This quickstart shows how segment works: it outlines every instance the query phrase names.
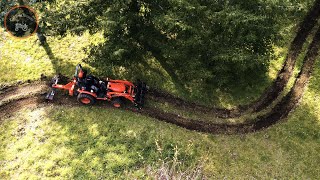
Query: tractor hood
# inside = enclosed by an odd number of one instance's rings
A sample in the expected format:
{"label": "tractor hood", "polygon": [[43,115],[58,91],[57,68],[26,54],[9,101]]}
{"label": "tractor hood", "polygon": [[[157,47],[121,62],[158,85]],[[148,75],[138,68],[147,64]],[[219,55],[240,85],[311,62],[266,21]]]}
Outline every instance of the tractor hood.
{"label": "tractor hood", "polygon": [[107,86],[108,90],[110,90],[116,92],[125,92],[126,88],[124,84],[122,83],[117,83],[109,82],[108,84],[108,88]]}

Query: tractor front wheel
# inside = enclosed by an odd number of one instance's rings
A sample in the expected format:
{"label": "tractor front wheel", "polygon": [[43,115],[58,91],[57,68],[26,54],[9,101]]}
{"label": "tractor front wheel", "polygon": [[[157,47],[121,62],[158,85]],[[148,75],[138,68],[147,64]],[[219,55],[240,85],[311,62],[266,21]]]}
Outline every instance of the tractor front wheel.
{"label": "tractor front wheel", "polygon": [[118,108],[122,107],[123,103],[121,99],[119,98],[114,98],[112,101],[112,105],[117,108]]}
{"label": "tractor front wheel", "polygon": [[80,93],[77,97],[78,102],[80,102],[82,104],[87,105],[91,105],[95,103],[95,98],[92,96],[88,94],[86,94]]}

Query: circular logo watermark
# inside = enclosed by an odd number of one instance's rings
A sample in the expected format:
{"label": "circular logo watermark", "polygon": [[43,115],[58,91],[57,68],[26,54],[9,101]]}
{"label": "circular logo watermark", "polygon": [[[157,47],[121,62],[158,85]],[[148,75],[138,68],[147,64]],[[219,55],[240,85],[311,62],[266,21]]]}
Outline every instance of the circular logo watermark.
{"label": "circular logo watermark", "polygon": [[35,33],[36,33],[38,26],[38,17],[34,10],[31,8],[27,6],[15,6],[7,13],[5,17],[4,24],[6,29],[12,36],[23,39],[31,36]]}

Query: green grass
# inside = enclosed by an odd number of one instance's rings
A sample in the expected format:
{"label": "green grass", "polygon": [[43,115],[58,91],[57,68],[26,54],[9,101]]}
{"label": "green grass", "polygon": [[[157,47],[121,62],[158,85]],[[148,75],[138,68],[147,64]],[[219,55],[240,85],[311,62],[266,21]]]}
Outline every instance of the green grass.
{"label": "green grass", "polygon": [[204,172],[208,177],[220,179],[224,177],[231,179],[257,178],[267,179],[271,178],[282,179],[286,178],[309,179],[316,179],[320,175],[317,167],[320,162],[318,157],[320,138],[320,105],[317,104],[317,100],[311,97],[315,94],[309,90],[302,105],[289,117],[289,121],[275,126],[267,130],[255,134],[229,136],[225,135],[212,135],[190,131],[146,117],[122,110],[96,107],[41,107],[37,109],[25,109],[10,118],[4,118],[0,128],[0,179],[32,178],[39,179],[47,178],[68,179],[73,178],[77,179],[100,178],[146,178],[146,166],[165,160],[169,161],[173,159],[176,151],[178,152],[177,158],[183,162],[184,168],[196,166],[199,162],[204,162]]}
{"label": "green grass", "polygon": [[144,179],[148,176],[146,170],[149,165],[156,169],[162,161],[173,161],[176,151],[178,160],[183,162],[182,169],[189,167],[195,167],[201,161],[204,165],[204,172],[210,179],[220,179],[224,178],[233,179],[317,179],[320,175],[318,169],[320,148],[320,109],[319,98],[320,62],[318,62],[308,89],[301,104],[295,112],[290,115],[287,122],[283,122],[261,132],[245,135],[213,135],[189,131],[157,120],[122,110],[96,107],[71,107],[67,106],[53,107],[40,107],[36,109],[24,109],[10,117],[2,117],[0,129],[0,179],[42,179],[46,178],[65,179],[94,179],[98,178],[113,179],[130,179],[137,178]]}
{"label": "green grass", "polygon": [[[99,178],[112,179],[126,178],[130,179],[137,178],[142,179],[146,178],[146,167],[150,165],[156,169],[162,161],[172,161],[178,151],[177,157],[183,164],[180,168],[195,167],[202,162],[204,166],[204,172],[210,179],[253,179],[317,179],[320,175],[318,170],[320,147],[320,100],[320,62],[318,61],[312,80],[300,106],[289,116],[288,121],[276,125],[267,130],[252,134],[228,136],[224,135],[213,135],[189,131],[157,120],[122,110],[93,107],[80,107],[58,106],[40,107],[36,109],[23,109],[10,117],[0,117],[0,179],[42,179],[46,178],[63,179],[95,179]],[[24,40],[16,40],[8,36],[0,30],[2,38],[0,42],[0,84],[7,83],[13,83],[19,80],[38,79],[42,73],[52,75],[58,72],[71,76],[77,63],[81,62],[94,73],[105,75],[101,70],[82,62],[89,55],[82,49],[103,42],[102,32],[92,35],[86,32],[81,36],[74,36],[68,35],[64,38],[48,37],[48,42],[50,49],[46,50],[35,42],[35,37]],[[198,101],[204,104],[216,104],[223,107],[232,107],[239,104],[247,103],[259,96],[275,77],[284,59],[286,49],[278,48],[275,59],[271,63],[267,81],[264,85],[258,84],[250,86],[243,85],[227,89],[218,89],[214,87],[207,89],[206,95],[211,93],[211,96],[203,96],[201,88],[195,88],[193,96],[188,96],[178,91],[164,70],[154,61],[150,61],[151,68],[146,68],[142,65],[133,70],[116,67],[111,71],[116,78],[130,78],[141,76],[150,81],[151,86],[161,88],[192,101]],[[172,111],[182,113],[187,117],[198,117],[202,115],[177,110]],[[171,112],[172,107],[167,105],[150,104]],[[297,68],[302,64],[300,59]]]}
{"label": "green grass", "polygon": [[66,37],[60,38],[55,38],[48,36],[47,40],[49,47],[47,50],[43,47],[39,45],[39,42],[35,36],[22,40],[14,38],[3,32],[3,29],[0,29],[0,33],[2,37],[0,41],[0,84],[8,83],[9,84],[18,81],[36,80],[39,79],[41,74],[51,76],[57,73],[61,73],[65,75],[71,76],[73,75],[76,64],[81,63],[92,71],[95,69],[90,67],[81,61],[88,57],[88,56],[83,49],[92,45],[96,45],[100,43],[102,34],[100,33],[91,35],[87,32],[80,37],[78,36],[71,36],[69,33]]}
{"label": "green grass", "polygon": [[182,169],[195,166],[201,161],[204,165],[204,172],[207,177],[214,179],[248,179],[252,178],[263,179],[317,179],[320,175],[317,167],[320,162],[318,156],[320,152],[320,106],[319,102],[320,76],[320,62],[318,61],[311,82],[300,106],[289,116],[288,121],[280,123],[266,130],[256,133],[245,135],[215,135],[193,132],[143,116],[122,110],[96,107],[71,107],[67,106],[53,107],[41,107],[37,109],[24,109],[9,118],[2,118],[0,129],[0,179],[41,179],[45,178],[68,179],[73,178],[77,179],[116,178],[130,179],[137,178],[143,179],[147,177],[146,167],[151,166],[156,169],[162,161],[172,161],[175,157],[175,153],[178,152],[177,159],[183,162]]}
{"label": "green grass", "polygon": [[[131,171],[137,175],[143,169],[145,164],[152,164],[160,159],[173,158],[175,146],[187,147],[187,144],[179,143],[175,142],[174,137],[166,140],[162,138],[162,133],[168,131],[167,135],[171,135],[170,130],[174,127],[169,127],[165,124],[158,126],[158,124],[148,118],[130,113],[112,109],[90,108],[83,107],[79,108],[59,107],[54,109],[50,108],[42,108],[34,110],[27,110],[21,111],[17,117],[6,120],[1,127],[1,150],[0,161],[4,162],[1,166],[1,174],[5,179],[7,176],[14,177],[15,173],[19,177],[27,177],[31,175],[42,177],[52,177],[57,176],[65,178],[78,178],[82,179],[102,177],[107,178],[114,178],[124,176]],[[179,152],[179,156],[185,160],[194,159],[197,153],[194,149],[184,149]],[[159,150],[156,145],[157,140],[163,150]]]}

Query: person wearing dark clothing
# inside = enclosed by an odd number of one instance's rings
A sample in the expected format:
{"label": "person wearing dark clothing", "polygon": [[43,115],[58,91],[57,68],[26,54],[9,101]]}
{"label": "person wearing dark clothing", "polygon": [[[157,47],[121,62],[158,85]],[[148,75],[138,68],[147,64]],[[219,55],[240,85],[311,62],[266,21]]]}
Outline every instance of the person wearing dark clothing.
{"label": "person wearing dark clothing", "polygon": [[105,82],[99,80],[99,79],[92,75],[88,75],[85,80],[85,88],[88,92],[89,91],[93,92],[97,94],[97,96],[101,98],[105,96],[107,88]]}

